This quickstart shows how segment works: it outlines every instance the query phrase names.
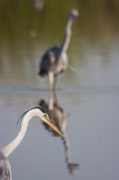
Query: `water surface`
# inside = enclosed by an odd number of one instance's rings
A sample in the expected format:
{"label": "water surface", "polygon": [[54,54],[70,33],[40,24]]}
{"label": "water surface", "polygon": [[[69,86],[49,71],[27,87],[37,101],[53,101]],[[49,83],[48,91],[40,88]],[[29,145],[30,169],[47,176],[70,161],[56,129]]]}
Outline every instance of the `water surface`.
{"label": "water surface", "polygon": [[[50,3],[45,1],[42,11],[37,11],[28,1],[24,3],[20,1],[8,1],[7,4],[1,1],[0,20],[0,35],[0,108],[0,148],[8,143],[16,136],[20,128],[20,124],[16,129],[16,124],[18,119],[22,113],[31,108],[38,105],[41,100],[44,100],[47,105],[49,101],[49,86],[47,78],[40,78],[37,76],[40,59],[45,51],[53,45],[61,43],[64,35],[64,31],[65,21],[70,8],[77,8],[80,12],[80,20],[73,23],[73,29],[71,42],[68,50],[69,64],[70,67],[61,76],[57,85],[56,94],[58,106],[66,116],[65,140],[49,131],[40,121],[34,118],[30,121],[26,135],[19,147],[9,156],[12,168],[13,179],[35,179],[33,180],[42,179],[63,179],[67,180],[72,179],[82,180],[87,179],[92,180],[99,179],[118,180],[119,174],[118,168],[119,166],[119,146],[118,142],[119,132],[119,115],[118,111],[119,107],[119,34],[119,22],[118,24],[119,8],[118,3],[116,0],[107,4],[106,0],[96,4],[92,0],[88,4],[83,1],[67,1],[70,3],[59,1]],[[70,70],[72,67],[75,71]]]}

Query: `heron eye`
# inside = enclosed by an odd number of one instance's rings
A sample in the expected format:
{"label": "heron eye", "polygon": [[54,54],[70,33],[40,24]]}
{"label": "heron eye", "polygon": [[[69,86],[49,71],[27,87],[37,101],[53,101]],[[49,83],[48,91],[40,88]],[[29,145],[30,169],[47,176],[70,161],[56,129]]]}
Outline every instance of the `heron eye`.
{"label": "heron eye", "polygon": [[46,114],[43,115],[45,116],[43,117],[48,118],[48,115]]}

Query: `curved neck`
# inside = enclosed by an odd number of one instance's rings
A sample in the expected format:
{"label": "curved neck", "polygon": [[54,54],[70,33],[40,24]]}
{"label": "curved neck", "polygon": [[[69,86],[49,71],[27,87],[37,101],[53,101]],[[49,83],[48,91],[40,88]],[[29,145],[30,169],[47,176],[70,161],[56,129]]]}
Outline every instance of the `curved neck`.
{"label": "curved neck", "polygon": [[65,37],[61,47],[61,51],[64,52],[66,52],[68,48],[71,37],[71,27],[73,19],[69,16],[67,20],[65,32]]}
{"label": "curved neck", "polygon": [[34,116],[32,112],[32,111],[28,112],[27,112],[23,119],[22,119],[20,132],[18,134],[16,138],[10,143],[6,146],[1,149],[5,156],[8,157],[17,147],[20,143],[24,137],[26,132],[29,120]]}

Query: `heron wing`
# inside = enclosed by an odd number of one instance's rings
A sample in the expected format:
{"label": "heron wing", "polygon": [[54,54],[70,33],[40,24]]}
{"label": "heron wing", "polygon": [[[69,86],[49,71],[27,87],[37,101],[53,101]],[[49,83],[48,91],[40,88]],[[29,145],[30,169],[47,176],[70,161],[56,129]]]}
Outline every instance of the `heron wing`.
{"label": "heron wing", "polygon": [[40,75],[44,75],[47,74],[48,71],[53,69],[51,68],[54,68],[54,65],[56,65],[58,61],[58,57],[60,52],[60,48],[56,46],[52,48],[47,51],[42,58],[40,65]]}

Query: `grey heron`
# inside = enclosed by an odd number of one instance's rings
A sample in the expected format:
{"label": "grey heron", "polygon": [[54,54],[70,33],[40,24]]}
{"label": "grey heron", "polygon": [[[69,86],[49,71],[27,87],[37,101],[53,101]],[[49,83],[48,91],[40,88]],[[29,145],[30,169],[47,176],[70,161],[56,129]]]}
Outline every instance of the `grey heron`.
{"label": "grey heron", "polygon": [[62,46],[55,46],[49,49],[43,56],[41,60],[40,66],[39,69],[39,74],[42,78],[43,77],[47,75],[48,75],[50,87],[50,90],[53,90],[55,87],[57,81],[58,75],[64,71],[68,66],[68,59],[66,51],[67,51],[70,42],[71,36],[71,28],[73,20],[73,19],[77,19],[79,14],[78,15],[78,11],[74,9],[73,9],[71,10],[70,11],[66,22],[65,35],[63,42],[61,45]]}
{"label": "grey heron", "polygon": [[21,122],[21,127],[20,131],[14,140],[11,142],[6,146],[2,148],[0,148],[0,180],[12,180],[11,167],[8,159],[7,158],[17,147],[20,144],[26,133],[29,121],[32,117],[37,117],[37,118],[42,120],[43,122],[48,124],[51,127],[59,134],[62,136],[62,134],[58,129],[50,120],[48,114],[47,114],[45,109],[39,106],[31,109],[27,111],[23,114],[21,116],[18,121],[18,123]]}

